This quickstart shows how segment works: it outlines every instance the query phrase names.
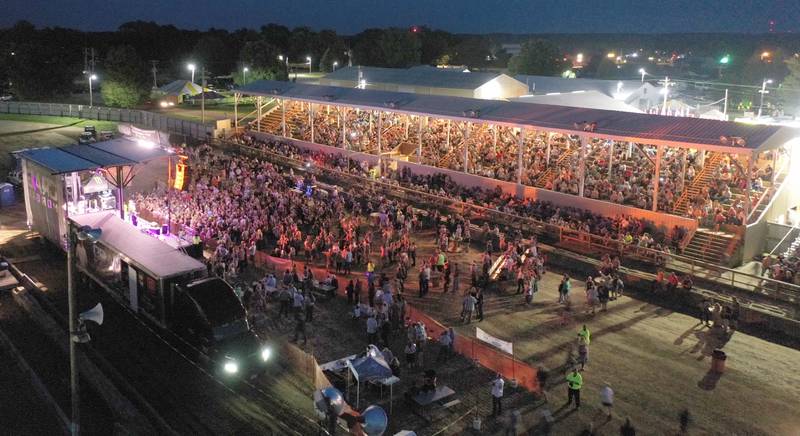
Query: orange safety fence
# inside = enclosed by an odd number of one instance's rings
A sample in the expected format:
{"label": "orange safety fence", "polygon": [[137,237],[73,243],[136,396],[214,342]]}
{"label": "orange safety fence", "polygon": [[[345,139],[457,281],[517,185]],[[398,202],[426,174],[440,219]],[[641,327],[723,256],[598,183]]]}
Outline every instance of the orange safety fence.
{"label": "orange safety fence", "polygon": [[[515,379],[523,387],[532,392],[539,392],[540,390],[537,378],[537,370],[526,363],[520,361],[474,338],[455,333],[454,351],[474,361],[488,369],[501,374],[505,379]],[[429,332],[429,336],[436,339],[448,328],[421,311],[407,304],[406,309],[406,316],[413,322],[422,321]]]}

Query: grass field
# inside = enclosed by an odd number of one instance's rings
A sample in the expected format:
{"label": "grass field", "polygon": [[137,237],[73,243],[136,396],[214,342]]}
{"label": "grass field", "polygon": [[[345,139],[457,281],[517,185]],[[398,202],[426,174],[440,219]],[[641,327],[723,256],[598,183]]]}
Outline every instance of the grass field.
{"label": "grass field", "polygon": [[49,116],[21,115],[10,114],[0,114],[0,179],[5,181],[5,175],[14,167],[15,163],[10,153],[22,149],[49,146],[63,146],[76,143],[78,138],[83,130],[84,126],[93,125],[99,130],[111,130],[115,131],[118,123],[114,122],[81,119],[77,118]]}
{"label": "grass field", "polygon": [[[99,130],[115,130],[118,123],[116,122],[97,120],[91,120],[69,117],[48,116],[34,115],[0,114],[0,120],[33,123],[47,124],[61,126],[73,125],[77,127],[90,126],[94,126]],[[12,124],[3,123],[0,127],[0,136],[14,128]],[[43,126],[40,128],[45,128],[49,126]]]}

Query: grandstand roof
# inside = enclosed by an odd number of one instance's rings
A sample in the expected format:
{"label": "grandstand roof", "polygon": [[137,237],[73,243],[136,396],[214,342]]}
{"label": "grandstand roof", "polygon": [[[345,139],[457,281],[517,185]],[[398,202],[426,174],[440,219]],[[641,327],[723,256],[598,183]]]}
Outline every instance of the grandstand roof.
{"label": "grandstand roof", "polygon": [[593,109],[599,109],[638,113],[643,113],[639,109],[627,104],[623,101],[615,99],[597,91],[577,91],[569,93],[564,93],[545,95],[527,95],[510,99],[512,101],[549,105]]}
{"label": "grandstand roof", "polygon": [[571,134],[587,134],[580,126],[584,123],[597,123],[596,128],[590,136],[621,140],[682,147],[694,146],[726,152],[741,153],[742,147],[726,145],[721,142],[721,136],[744,138],[747,149],[768,149],[775,148],[800,135],[798,130],[785,127],[746,124],[726,121],[653,115],[615,111],[444,96],[301,84],[289,82],[261,80],[248,84],[239,90],[244,94],[307,101],[322,104],[329,104],[373,109],[394,112],[424,115],[468,121],[523,126]]}
{"label": "grandstand roof", "polygon": [[494,72],[466,72],[456,69],[447,69],[428,66],[417,66],[406,69],[396,68],[362,67],[344,67],[326,75],[324,79],[344,81],[359,82],[359,69],[362,73],[362,78],[368,83],[383,83],[457,89],[476,89],[502,74]]}
{"label": "grandstand roof", "polygon": [[137,142],[128,138],[118,138],[113,140],[84,145],[71,145],[64,147],[50,147],[24,150],[19,152],[20,156],[36,163],[49,170],[53,174],[59,174],[120,166],[129,166],[174,154],[159,147],[147,148],[139,146]]}

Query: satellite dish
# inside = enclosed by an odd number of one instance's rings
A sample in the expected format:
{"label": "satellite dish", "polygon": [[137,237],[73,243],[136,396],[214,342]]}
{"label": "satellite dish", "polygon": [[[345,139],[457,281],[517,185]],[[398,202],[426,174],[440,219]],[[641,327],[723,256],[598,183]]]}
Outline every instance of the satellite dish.
{"label": "satellite dish", "polygon": [[92,321],[98,324],[98,325],[102,325],[104,317],[104,313],[103,310],[102,305],[103,304],[99,303],[88,311],[82,312],[79,316],[79,321]]}
{"label": "satellite dish", "polygon": [[380,406],[372,405],[365,409],[361,416],[364,418],[363,432],[369,436],[381,436],[386,430],[388,426],[388,417],[385,411]]}
{"label": "satellite dish", "polygon": [[337,389],[333,387],[327,387],[314,392],[313,398],[315,409],[322,420],[327,416],[330,411],[338,417],[344,412],[345,404],[344,398],[341,392]]}

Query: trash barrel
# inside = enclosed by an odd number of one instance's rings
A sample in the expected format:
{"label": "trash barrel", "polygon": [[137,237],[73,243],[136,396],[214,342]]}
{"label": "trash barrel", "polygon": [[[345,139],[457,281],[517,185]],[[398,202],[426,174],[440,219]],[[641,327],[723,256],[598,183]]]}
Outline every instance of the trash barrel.
{"label": "trash barrel", "polygon": [[0,207],[8,207],[12,206],[15,202],[15,197],[14,186],[9,183],[0,183]]}
{"label": "trash barrel", "polygon": [[725,365],[727,357],[725,352],[719,349],[715,349],[712,353],[712,362],[711,369],[712,371],[720,374],[724,372],[725,368]]}

